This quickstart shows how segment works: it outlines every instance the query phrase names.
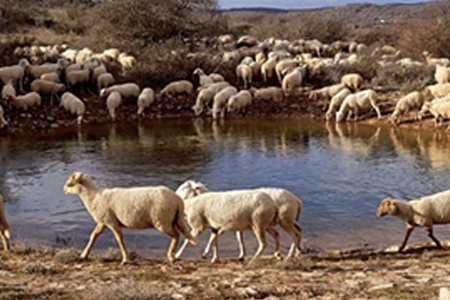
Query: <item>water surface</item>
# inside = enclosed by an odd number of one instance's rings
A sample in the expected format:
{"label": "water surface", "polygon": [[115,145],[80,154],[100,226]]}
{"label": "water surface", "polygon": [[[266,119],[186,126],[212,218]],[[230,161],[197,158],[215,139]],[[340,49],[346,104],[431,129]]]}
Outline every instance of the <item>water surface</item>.
{"label": "water surface", "polygon": [[[6,197],[6,211],[13,230],[14,240],[48,246],[83,248],[95,224],[78,196],[64,196],[63,185],[72,172],[81,171],[96,176],[99,187],[157,185],[162,184],[175,189],[188,178],[204,182],[213,190],[222,190],[265,187],[282,187],[290,190],[302,199],[304,207],[300,222],[304,230],[303,248],[313,247],[325,250],[367,246],[378,248],[401,243],[405,230],[404,222],[392,217],[377,219],[374,212],[384,197],[411,199],[450,188],[450,136],[443,132],[420,132],[404,129],[381,128],[352,124],[327,124],[296,119],[278,120],[234,120],[219,122],[198,119],[194,121],[156,121],[139,125],[121,125],[76,129],[42,136],[20,137],[1,137],[0,142],[0,186]],[[132,249],[139,249],[141,255],[162,257],[169,242],[168,238],[154,231],[130,231],[125,232],[126,245]],[[225,256],[234,255],[237,247],[232,234],[220,238],[221,253]],[[117,247],[111,232],[104,232],[93,249]],[[450,226],[437,226],[436,234],[441,240],[450,239]],[[428,241],[424,229],[418,229],[412,234],[411,243]],[[249,252],[253,251],[255,238],[248,233]],[[197,257],[201,247],[189,249],[188,256]],[[287,248],[290,241],[285,235],[282,247]]]}

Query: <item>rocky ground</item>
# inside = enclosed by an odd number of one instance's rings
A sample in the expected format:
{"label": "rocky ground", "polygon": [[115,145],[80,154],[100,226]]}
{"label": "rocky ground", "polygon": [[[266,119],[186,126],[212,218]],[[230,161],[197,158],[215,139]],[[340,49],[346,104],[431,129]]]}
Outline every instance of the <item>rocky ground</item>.
{"label": "rocky ground", "polygon": [[94,255],[87,261],[80,261],[78,250],[57,250],[46,248],[33,248],[15,245],[12,252],[0,252],[0,299],[113,299],[306,299],[438,299],[438,294],[441,287],[450,286],[450,250],[437,250],[429,245],[422,245],[407,249],[406,253],[400,254],[394,253],[394,249],[379,251],[365,249],[307,254],[288,262],[276,260],[270,257],[265,257],[254,263],[224,259],[214,264],[204,261],[180,261],[171,266],[165,261],[143,258],[133,255],[133,265],[120,265],[120,253],[114,249],[99,255]]}

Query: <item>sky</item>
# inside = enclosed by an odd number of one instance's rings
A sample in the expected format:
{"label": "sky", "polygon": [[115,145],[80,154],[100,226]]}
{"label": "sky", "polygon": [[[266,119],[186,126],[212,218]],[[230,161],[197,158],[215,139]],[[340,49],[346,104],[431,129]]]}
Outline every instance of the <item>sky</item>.
{"label": "sky", "polygon": [[383,4],[394,3],[411,3],[430,2],[431,0],[361,0],[218,0],[219,5],[221,9],[239,8],[246,7],[268,7],[286,9],[306,9],[324,7],[336,6],[340,6],[348,4],[363,3]]}

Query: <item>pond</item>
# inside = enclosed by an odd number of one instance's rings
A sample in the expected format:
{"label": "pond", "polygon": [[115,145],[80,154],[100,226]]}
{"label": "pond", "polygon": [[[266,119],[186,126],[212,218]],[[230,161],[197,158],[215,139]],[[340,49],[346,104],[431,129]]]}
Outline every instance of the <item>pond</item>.
{"label": "pond", "polygon": [[[198,119],[191,121],[154,121],[143,124],[87,127],[40,135],[0,137],[0,187],[7,201],[5,207],[8,219],[12,227],[13,241],[55,247],[74,247],[80,249],[84,247],[95,224],[78,196],[68,196],[63,193],[63,185],[72,172],[79,171],[96,176],[99,187],[161,185],[175,189],[187,179],[202,181],[212,190],[244,189],[262,187],[280,187],[288,189],[302,199],[304,207],[300,222],[303,229],[303,248],[313,248],[325,250],[364,247],[379,248],[399,244],[404,236],[405,224],[394,217],[377,218],[375,212],[382,199],[391,197],[408,200],[450,189],[450,135],[444,132],[423,132],[399,128],[379,128],[367,125],[324,123],[299,119],[262,119],[214,121]],[[125,230],[127,248],[139,250],[139,255],[163,258],[170,239],[152,230],[142,231]],[[231,233],[218,239],[222,257],[237,255],[237,246]],[[93,248],[98,251],[117,246],[112,234],[106,230]],[[450,239],[450,226],[436,226],[436,236],[441,240]],[[429,241],[424,229],[418,229],[412,235],[410,243]],[[199,246],[189,248],[186,254],[190,257],[198,258],[204,243]],[[257,243],[252,234],[248,233],[249,254]],[[283,248],[285,252],[290,242],[287,236],[282,236]],[[204,233],[201,238],[204,242],[208,234]]]}

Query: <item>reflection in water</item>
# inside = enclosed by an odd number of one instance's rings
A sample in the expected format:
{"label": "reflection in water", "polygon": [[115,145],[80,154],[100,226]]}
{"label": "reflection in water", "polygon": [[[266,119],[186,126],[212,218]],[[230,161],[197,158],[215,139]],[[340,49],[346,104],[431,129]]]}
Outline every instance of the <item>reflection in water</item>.
{"label": "reflection in water", "polygon": [[[203,181],[213,190],[222,190],[270,186],[287,188],[299,196],[305,205],[300,222],[304,229],[304,247],[337,248],[361,246],[367,243],[373,246],[384,246],[397,243],[404,233],[404,224],[394,219],[378,220],[374,214],[381,199],[388,197],[411,199],[450,188],[450,136],[444,132],[420,132],[397,128],[379,128],[357,124],[339,124],[297,120],[216,120],[196,119],[192,121],[157,121],[133,125],[121,125],[89,127],[35,137],[8,137],[0,139],[0,186],[8,202],[6,206],[17,239],[33,241],[48,245],[82,247],[95,224],[78,198],[64,195],[61,187],[73,171],[87,172],[97,177],[99,186],[135,186],[164,184],[174,189],[188,178]],[[153,231],[131,231],[126,233],[126,243],[135,248],[144,248],[151,254],[163,256],[169,239]],[[107,235],[99,240],[99,246],[114,246],[114,239]],[[234,242],[228,243],[225,237],[224,253],[237,250]],[[420,241],[426,240],[420,233],[411,238]],[[437,236],[450,233],[437,227]],[[197,255],[201,247],[193,248],[190,253]]]}

